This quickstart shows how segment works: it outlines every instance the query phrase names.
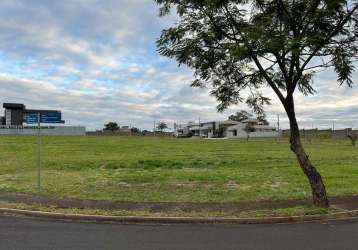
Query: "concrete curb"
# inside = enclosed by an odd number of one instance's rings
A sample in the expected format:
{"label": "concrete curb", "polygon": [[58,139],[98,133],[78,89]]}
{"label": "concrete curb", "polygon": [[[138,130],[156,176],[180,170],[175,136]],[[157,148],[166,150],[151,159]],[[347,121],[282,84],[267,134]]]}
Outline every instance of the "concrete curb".
{"label": "concrete curb", "polygon": [[148,217],[126,216],[111,216],[91,215],[71,214],[67,214],[47,212],[25,210],[4,208],[0,208],[0,214],[12,216],[23,216],[37,218],[77,221],[86,222],[120,223],[121,224],[266,224],[289,223],[298,223],[318,221],[345,220],[358,218],[358,210],[354,210],[350,211],[324,215],[310,215],[302,216],[280,217],[250,218],[231,218],[209,217]]}

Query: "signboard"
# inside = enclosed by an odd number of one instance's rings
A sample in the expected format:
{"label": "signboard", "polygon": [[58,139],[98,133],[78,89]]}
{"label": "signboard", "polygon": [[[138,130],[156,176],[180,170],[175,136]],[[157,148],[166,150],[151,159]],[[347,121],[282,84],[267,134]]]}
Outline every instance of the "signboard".
{"label": "signboard", "polygon": [[[65,123],[62,120],[61,112],[51,111],[47,111],[49,112],[40,112],[40,122],[43,123]],[[36,112],[25,113],[25,121],[27,124],[31,124],[38,123],[38,113]]]}
{"label": "signboard", "polygon": [[36,113],[26,113],[25,117],[25,121],[27,124],[31,124],[38,123],[38,114]]}
{"label": "signboard", "polygon": [[41,123],[62,123],[61,117],[61,113],[59,112],[46,112],[41,114]]}

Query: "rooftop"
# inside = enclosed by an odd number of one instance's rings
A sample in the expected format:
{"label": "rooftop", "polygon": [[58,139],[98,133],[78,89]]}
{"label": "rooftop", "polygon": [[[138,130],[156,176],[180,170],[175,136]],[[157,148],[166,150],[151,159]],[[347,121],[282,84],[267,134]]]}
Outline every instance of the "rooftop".
{"label": "rooftop", "polygon": [[16,103],[3,103],[3,108],[10,109],[20,109],[24,110],[25,109],[25,105],[24,104]]}
{"label": "rooftop", "polygon": [[242,123],[256,123],[261,122],[257,119],[253,118],[249,118],[244,120],[243,119]]}

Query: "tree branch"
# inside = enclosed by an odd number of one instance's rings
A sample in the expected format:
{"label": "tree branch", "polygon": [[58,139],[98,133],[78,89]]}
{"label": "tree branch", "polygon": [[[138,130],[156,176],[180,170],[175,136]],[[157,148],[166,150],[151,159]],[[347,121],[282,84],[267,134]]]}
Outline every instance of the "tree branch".
{"label": "tree branch", "polygon": [[282,103],[283,101],[284,103],[285,99],[283,95],[279,89],[269,76],[268,77],[267,73],[259,61],[255,52],[251,47],[251,46],[247,41],[247,40],[240,30],[240,28],[238,24],[234,18],[233,17],[231,13],[228,9],[227,5],[224,5],[224,7],[226,11],[229,16],[231,21],[232,21],[244,42],[246,46],[249,50],[251,55],[250,55],[253,60],[263,76],[267,82],[274,91],[279,98]]}
{"label": "tree branch", "polygon": [[300,69],[300,72],[297,73],[302,73],[304,69],[311,60],[311,59],[317,55],[315,54],[324,47],[330,40],[332,38],[337,34],[340,32],[343,27],[350,19],[353,13],[358,9],[358,5],[356,5],[347,15],[341,23],[337,26],[335,30],[334,30],[324,39],[322,43],[313,50],[311,54],[303,64]]}

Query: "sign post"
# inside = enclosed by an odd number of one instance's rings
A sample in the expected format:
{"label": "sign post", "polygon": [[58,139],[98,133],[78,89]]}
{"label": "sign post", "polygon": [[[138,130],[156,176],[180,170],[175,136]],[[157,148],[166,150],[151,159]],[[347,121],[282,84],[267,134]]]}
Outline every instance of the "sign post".
{"label": "sign post", "polygon": [[38,136],[37,153],[37,183],[38,193],[42,192],[41,191],[41,142],[41,116],[40,112],[37,113],[38,131]]}
{"label": "sign post", "polygon": [[33,110],[31,110],[26,113],[25,120],[26,124],[36,124],[37,122],[37,150],[36,154],[37,168],[37,187],[38,193],[40,193],[42,188],[41,187],[41,172],[42,168],[41,151],[42,138],[41,127],[41,123],[53,124],[57,123],[55,124],[65,123],[61,118],[61,112],[59,111],[34,110]]}

